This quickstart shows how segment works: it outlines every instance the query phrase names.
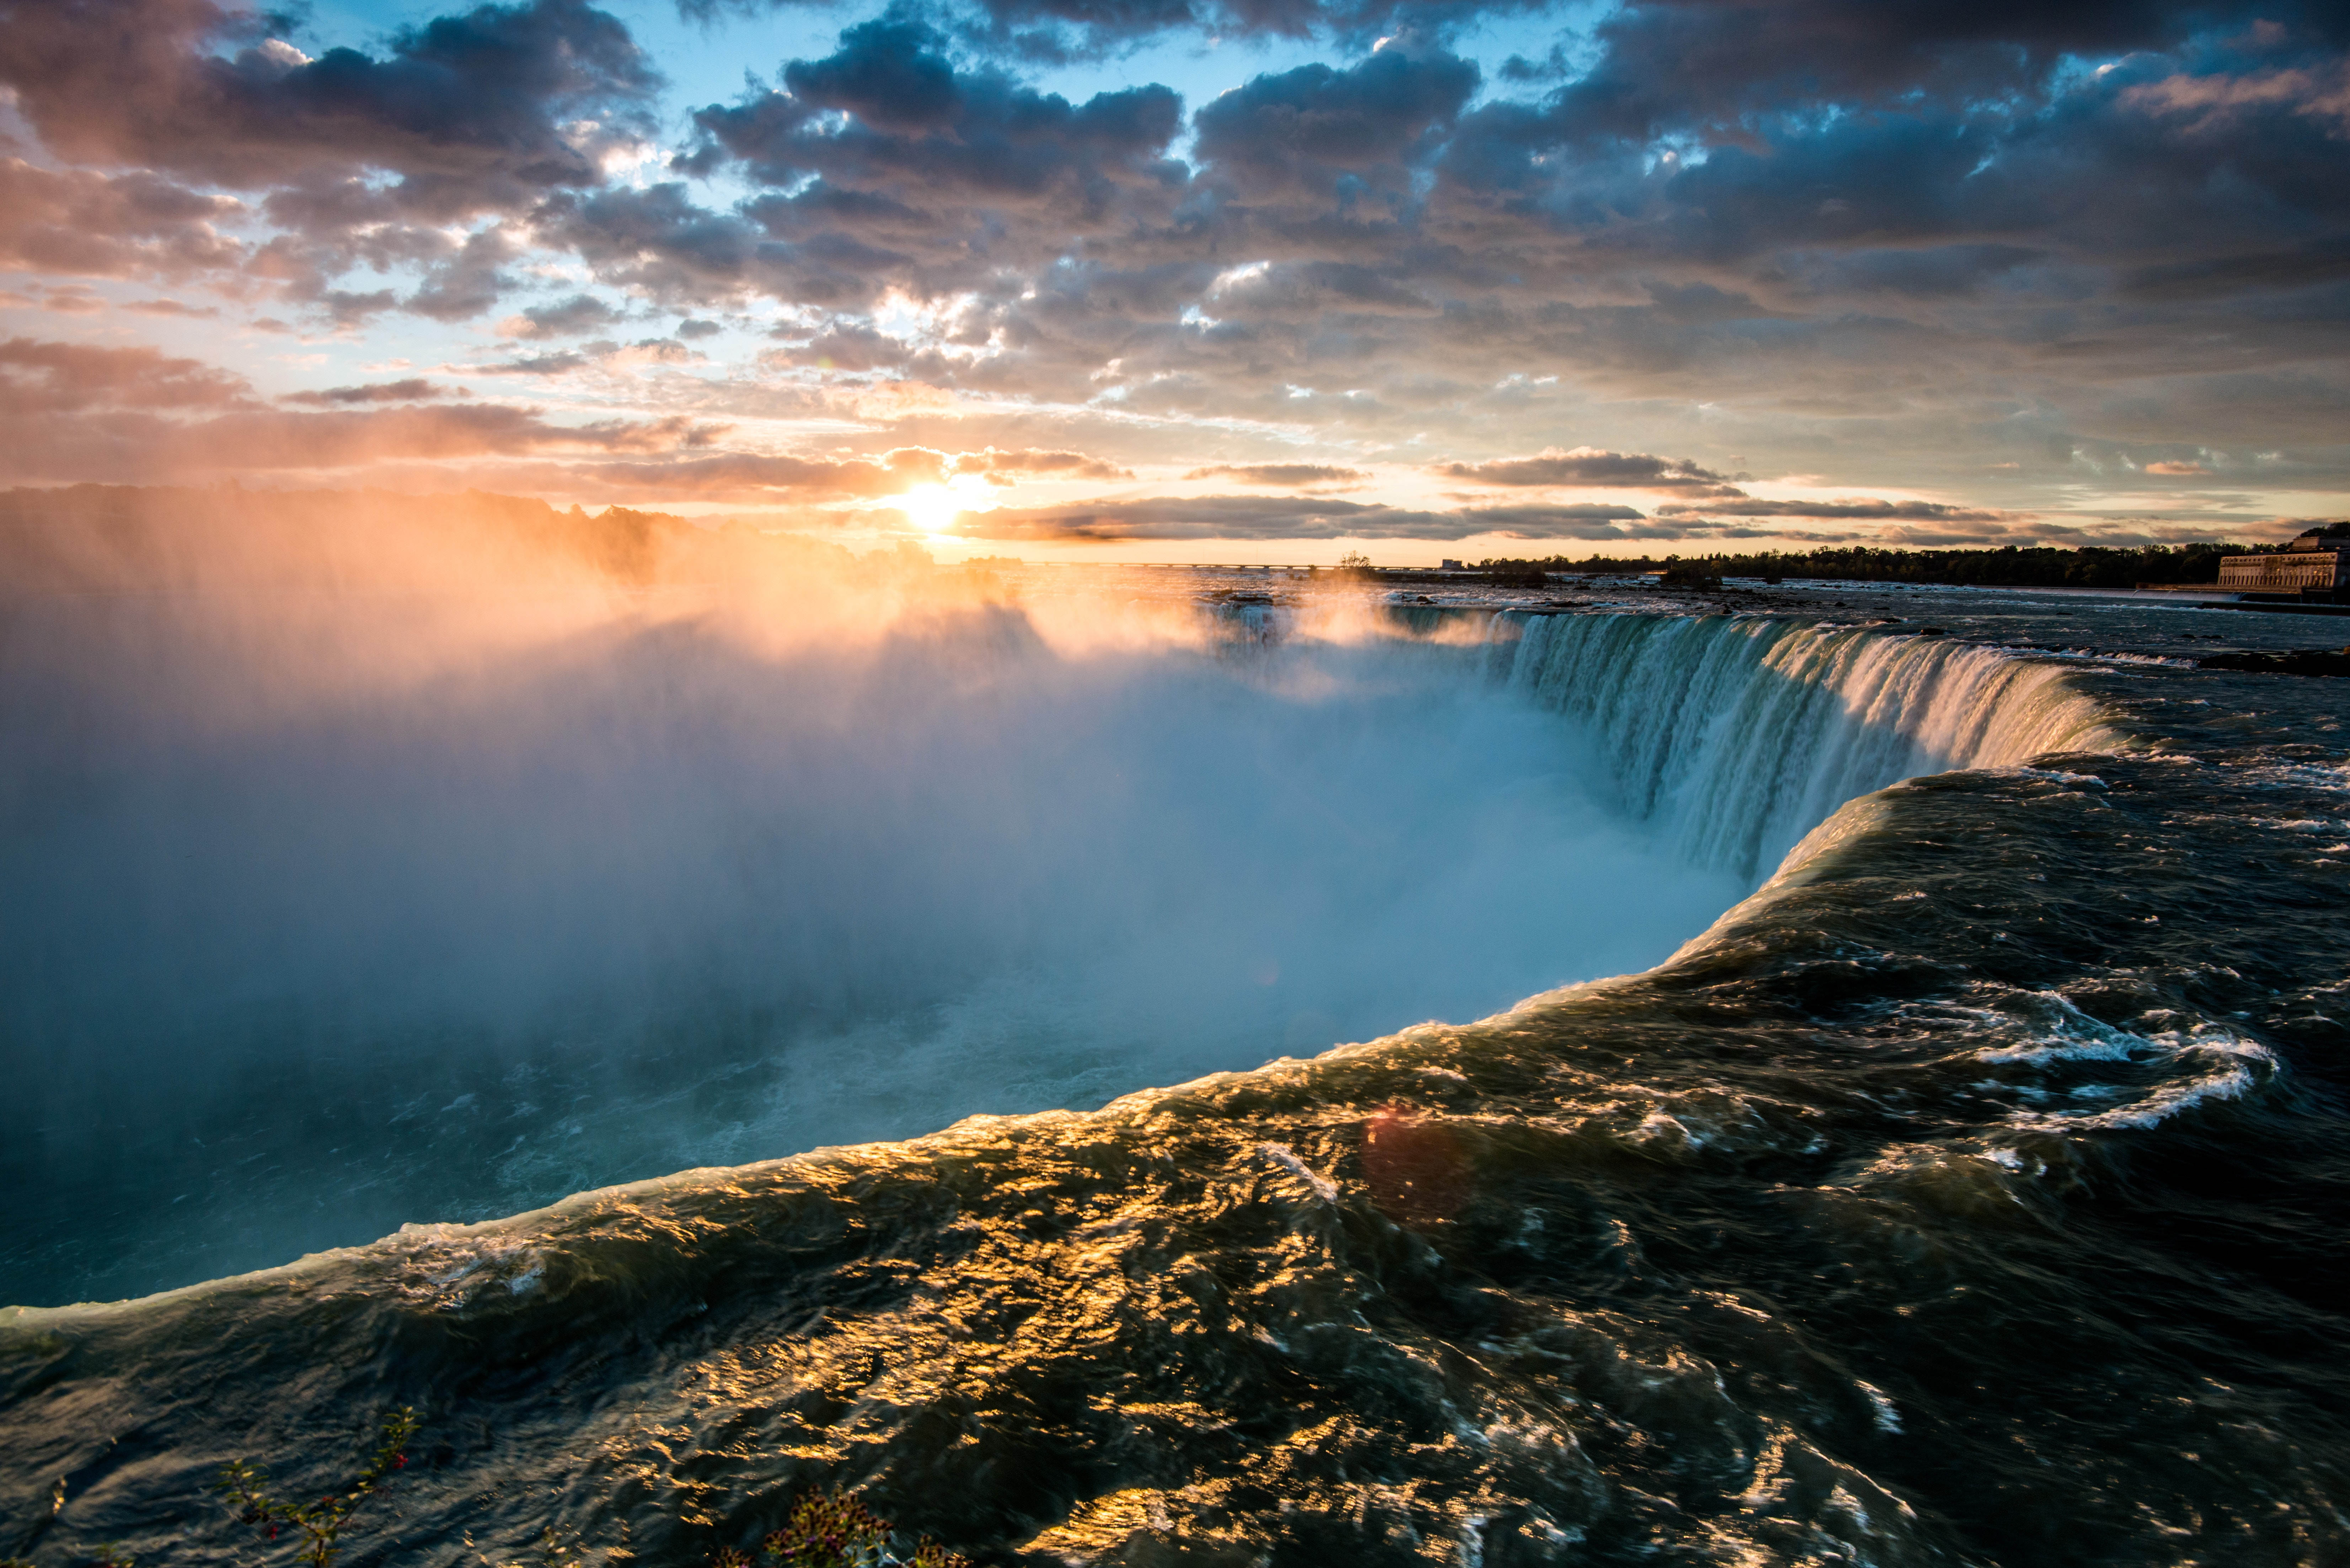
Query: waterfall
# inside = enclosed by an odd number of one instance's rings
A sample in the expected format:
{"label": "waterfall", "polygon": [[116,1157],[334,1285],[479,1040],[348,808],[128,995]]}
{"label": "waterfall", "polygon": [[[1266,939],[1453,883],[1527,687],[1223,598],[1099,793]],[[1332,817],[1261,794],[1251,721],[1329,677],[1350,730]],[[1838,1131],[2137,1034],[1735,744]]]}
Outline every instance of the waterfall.
{"label": "waterfall", "polygon": [[1846,801],[1909,776],[1955,768],[2012,766],[2043,752],[2109,750],[2123,741],[2102,708],[2071,686],[2062,667],[1936,638],[1807,626],[1752,618],[1561,615],[1508,611],[1494,617],[1487,642],[1496,676],[1588,731],[1631,814],[1658,825],[1685,858],[1754,878]]}

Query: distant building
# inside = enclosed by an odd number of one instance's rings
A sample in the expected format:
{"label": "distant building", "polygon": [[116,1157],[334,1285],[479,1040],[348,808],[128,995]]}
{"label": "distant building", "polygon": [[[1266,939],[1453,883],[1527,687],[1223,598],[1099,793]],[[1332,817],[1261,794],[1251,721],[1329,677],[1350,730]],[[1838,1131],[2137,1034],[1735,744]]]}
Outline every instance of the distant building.
{"label": "distant building", "polygon": [[1441,562],[1440,569],[1451,571],[1458,571],[1466,569],[1461,561],[1447,558]]}
{"label": "distant building", "polygon": [[2313,529],[2295,538],[2284,553],[2228,556],[2220,561],[2218,587],[2224,591],[2270,593],[2335,590],[2349,583],[2350,539]]}

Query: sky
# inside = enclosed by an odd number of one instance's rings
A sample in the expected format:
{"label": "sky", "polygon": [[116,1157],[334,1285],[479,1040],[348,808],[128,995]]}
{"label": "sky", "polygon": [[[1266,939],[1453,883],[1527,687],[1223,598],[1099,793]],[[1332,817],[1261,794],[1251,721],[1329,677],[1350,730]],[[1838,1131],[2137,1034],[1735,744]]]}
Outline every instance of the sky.
{"label": "sky", "polygon": [[2335,5],[2153,0],[983,0],[813,5],[756,0],[323,0],[244,10],[230,0],[0,0],[0,486],[97,483],[511,493],[752,522],[857,544],[919,539],[943,557],[1285,562],[1682,554],[1852,543],[1919,547],[2279,539],[2350,509],[2350,12]]}

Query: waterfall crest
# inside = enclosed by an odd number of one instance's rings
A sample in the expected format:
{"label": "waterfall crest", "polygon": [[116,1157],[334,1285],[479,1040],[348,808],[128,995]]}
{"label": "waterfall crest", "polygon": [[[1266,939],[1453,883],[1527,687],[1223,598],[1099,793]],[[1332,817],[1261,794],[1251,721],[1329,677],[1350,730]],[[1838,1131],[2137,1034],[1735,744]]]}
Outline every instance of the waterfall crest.
{"label": "waterfall crest", "polygon": [[1505,611],[1493,618],[1487,646],[1498,678],[1585,727],[1633,815],[1657,825],[1684,858],[1752,878],[1761,875],[1845,802],[1913,775],[1958,768],[2013,766],[2045,752],[2113,750],[2126,740],[2098,703],[2072,688],[2062,667],[1936,638],[1723,617],[1575,616]]}

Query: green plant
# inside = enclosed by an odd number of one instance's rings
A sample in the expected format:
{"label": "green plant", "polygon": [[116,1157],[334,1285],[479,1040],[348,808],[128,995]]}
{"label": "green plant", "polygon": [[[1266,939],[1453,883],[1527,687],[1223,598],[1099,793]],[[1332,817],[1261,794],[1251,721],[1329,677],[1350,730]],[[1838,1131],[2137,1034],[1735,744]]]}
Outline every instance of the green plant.
{"label": "green plant", "polygon": [[[403,1407],[382,1417],[377,1449],[348,1490],[308,1504],[274,1499],[265,1491],[265,1471],[249,1460],[234,1460],[224,1466],[213,1487],[237,1509],[241,1521],[265,1528],[273,1541],[285,1527],[298,1531],[305,1541],[300,1557],[314,1568],[330,1568],[338,1549],[339,1535],[351,1515],[389,1472],[406,1466],[406,1448],[421,1425],[414,1409]],[[109,1568],[130,1568],[127,1559]]]}
{"label": "green plant", "polygon": [[[120,1542],[108,1544],[100,1548],[97,1563],[98,1568],[133,1568],[135,1558]],[[36,1568],[29,1558],[0,1557],[0,1568]]]}
{"label": "green plant", "polygon": [[[904,1554],[892,1548],[890,1521],[874,1513],[850,1492],[837,1489],[804,1494],[795,1504],[786,1525],[764,1538],[759,1553],[765,1568],[969,1568],[967,1560],[925,1536]],[[753,1568],[749,1554],[729,1547],[714,1554],[713,1568]]]}

